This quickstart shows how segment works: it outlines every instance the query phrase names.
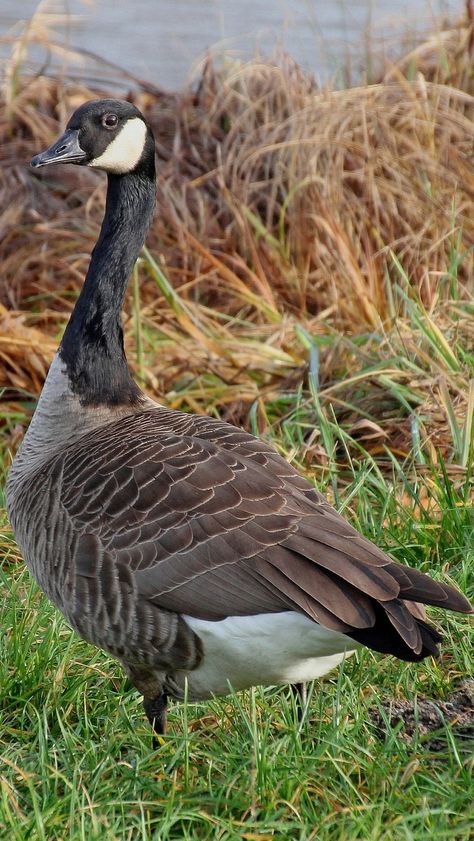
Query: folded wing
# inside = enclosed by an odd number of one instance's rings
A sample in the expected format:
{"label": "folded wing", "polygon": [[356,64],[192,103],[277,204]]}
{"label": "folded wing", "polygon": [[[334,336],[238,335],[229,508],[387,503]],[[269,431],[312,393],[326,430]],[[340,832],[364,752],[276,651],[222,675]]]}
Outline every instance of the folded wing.
{"label": "folded wing", "polygon": [[115,437],[113,425],[101,430],[65,455],[61,500],[79,538],[75,574],[100,578],[98,555],[83,549],[93,535],[118,571],[124,569],[132,578],[137,597],[165,610],[215,621],[230,616],[297,610],[329,628],[343,632],[369,647],[415,661],[437,650],[438,634],[425,620],[421,603],[469,613],[470,605],[459,592],[393,560],[350,526],[288,463],[263,442],[231,426],[211,419],[174,413],[171,419],[158,409],[120,421],[120,434]]}

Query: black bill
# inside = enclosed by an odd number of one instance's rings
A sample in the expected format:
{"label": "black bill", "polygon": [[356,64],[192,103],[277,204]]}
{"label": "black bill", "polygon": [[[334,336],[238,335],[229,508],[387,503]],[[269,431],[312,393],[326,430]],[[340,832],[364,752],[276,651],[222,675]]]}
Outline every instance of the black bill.
{"label": "black bill", "polygon": [[67,129],[61,137],[45,151],[38,154],[31,159],[31,166],[35,168],[51,164],[60,163],[80,163],[85,160],[86,154],[79,144],[79,131],[75,129]]}

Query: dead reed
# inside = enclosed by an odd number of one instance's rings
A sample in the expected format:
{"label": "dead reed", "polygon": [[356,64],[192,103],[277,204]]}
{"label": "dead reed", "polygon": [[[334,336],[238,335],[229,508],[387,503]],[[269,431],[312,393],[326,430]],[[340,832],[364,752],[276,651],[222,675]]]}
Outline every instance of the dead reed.
{"label": "dead reed", "polygon": [[[334,416],[353,437],[373,452],[405,455],[414,445],[433,454],[438,447],[462,468],[467,462],[474,417],[473,357],[473,257],[474,225],[472,20],[431,39],[388,71],[379,84],[339,91],[319,90],[292,60],[208,63],[196,85],[178,96],[142,90],[129,95],[146,113],[155,130],[159,162],[158,211],[127,305],[126,340],[132,364],[148,391],[174,407],[220,413],[238,423],[247,423],[250,409],[261,430],[295,410],[298,388],[303,387],[297,408],[312,426]],[[33,154],[53,140],[70,112],[83,100],[104,94],[69,81],[17,73],[7,78],[0,102],[0,263],[0,359],[7,431],[22,414],[25,396],[36,395],[83,276],[103,212],[104,188],[100,174],[72,168],[33,175],[27,164]],[[305,439],[302,457],[325,460],[319,432]]]}

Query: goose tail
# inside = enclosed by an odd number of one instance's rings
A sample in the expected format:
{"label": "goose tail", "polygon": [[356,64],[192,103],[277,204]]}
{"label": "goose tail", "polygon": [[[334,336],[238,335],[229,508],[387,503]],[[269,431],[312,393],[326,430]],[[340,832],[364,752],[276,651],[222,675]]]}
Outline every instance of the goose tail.
{"label": "goose tail", "polygon": [[372,627],[357,629],[348,633],[351,638],[379,652],[391,654],[405,661],[417,662],[429,656],[439,657],[439,644],[443,638],[442,634],[430,623],[426,621],[424,605],[429,605],[468,614],[473,612],[472,606],[462,593],[448,585],[437,582],[418,570],[393,563],[387,567],[387,571],[397,580],[400,586],[399,598],[385,602],[375,603],[375,622]]}

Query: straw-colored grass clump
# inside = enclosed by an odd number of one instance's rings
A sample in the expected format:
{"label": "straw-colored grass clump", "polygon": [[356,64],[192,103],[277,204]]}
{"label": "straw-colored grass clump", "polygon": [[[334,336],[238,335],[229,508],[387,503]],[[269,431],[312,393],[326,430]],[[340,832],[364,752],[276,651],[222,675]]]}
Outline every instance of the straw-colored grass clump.
{"label": "straw-colored grass clump", "polygon": [[[472,322],[473,290],[473,99],[470,63],[472,25],[468,22],[442,38],[444,76],[436,73],[432,45],[392,70],[379,84],[339,91],[321,90],[291,60],[208,63],[196,88],[175,96],[142,91],[130,95],[145,111],[156,133],[159,162],[158,208],[149,244],[129,299],[126,332],[131,360],[147,389],[171,405],[199,411],[217,410],[238,422],[245,422],[250,405],[257,405],[261,426],[279,415],[274,403],[304,383],[309,357],[312,376],[320,379],[321,411],[328,411],[329,402],[349,430],[363,417],[375,425],[361,437],[404,454],[411,444],[415,412],[423,446],[441,445],[461,461],[474,411],[474,390],[469,391],[469,349],[474,346]],[[0,105],[1,207],[0,355],[5,396],[16,411],[21,393],[37,393],[59,332],[85,272],[103,210],[104,188],[100,174],[73,168],[38,175],[28,170],[29,157],[56,136],[67,114],[83,100],[103,93],[40,76],[22,79],[13,96],[8,89]]]}

